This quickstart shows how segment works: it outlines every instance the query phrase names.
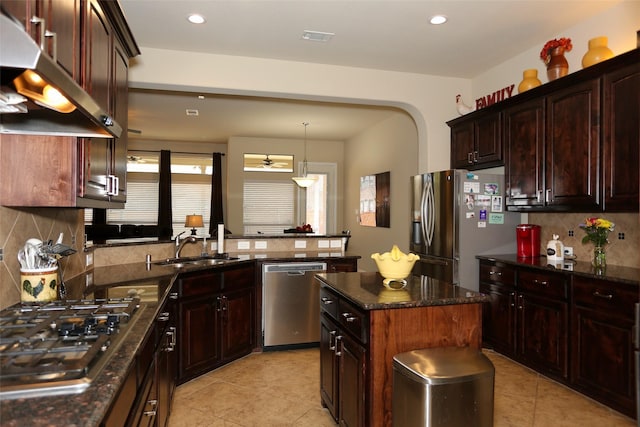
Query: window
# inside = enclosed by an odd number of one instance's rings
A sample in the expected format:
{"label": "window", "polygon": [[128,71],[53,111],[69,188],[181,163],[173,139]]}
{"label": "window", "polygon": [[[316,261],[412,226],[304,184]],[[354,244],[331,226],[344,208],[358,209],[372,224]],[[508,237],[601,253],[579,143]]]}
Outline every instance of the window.
{"label": "window", "polygon": [[294,181],[269,181],[245,180],[243,187],[244,196],[243,201],[243,216],[244,234],[282,234],[284,229],[292,228],[294,221]]}
{"label": "window", "polygon": [[[212,159],[210,155],[197,154],[171,153],[172,185],[172,228],[175,235],[185,230],[190,235],[190,229],[184,226],[186,215],[196,214],[203,215],[204,225],[203,229],[198,230],[198,234],[207,234],[209,229],[211,196]],[[130,151],[128,156],[127,169],[127,201],[124,209],[107,209],[107,224],[122,224],[153,225],[157,224],[158,208],[159,174],[159,152],[140,152]],[[85,223],[92,223],[92,209],[85,209]]]}

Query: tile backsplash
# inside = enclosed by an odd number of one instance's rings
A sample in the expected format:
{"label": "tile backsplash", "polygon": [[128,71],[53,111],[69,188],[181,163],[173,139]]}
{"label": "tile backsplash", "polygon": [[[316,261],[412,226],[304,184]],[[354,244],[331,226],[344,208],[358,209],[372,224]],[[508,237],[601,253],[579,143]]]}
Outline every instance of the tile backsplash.
{"label": "tile backsplash", "polygon": [[[601,217],[615,223],[614,231],[609,234],[609,243],[606,247],[607,259],[607,264],[640,268],[640,253],[639,249],[640,235],[640,216],[636,213],[564,213],[560,214],[540,213],[529,213],[529,223],[541,225],[541,254],[544,254],[547,242],[552,239],[552,234],[557,234],[564,245],[573,247],[574,253],[579,261],[588,261],[592,258],[593,244],[582,244],[582,239],[586,233],[578,226],[584,223],[586,218],[593,217]],[[624,235],[623,239],[618,238],[619,234]],[[569,235],[572,230],[573,236]]]}
{"label": "tile backsplash", "polygon": [[[76,249],[77,253],[60,260],[60,267],[64,278],[69,279],[85,271],[84,233],[84,210],[71,208],[12,208],[0,207],[0,247],[3,251],[3,258],[0,262],[0,309],[20,301],[19,280],[20,273],[17,253],[27,239],[34,237],[44,241],[56,240],[60,232],[64,233],[64,243]],[[640,268],[640,216],[636,213],[620,214],[571,214],[530,213],[528,222],[541,225],[541,234],[542,254],[553,234],[558,234],[565,245],[573,247],[575,255],[582,261],[590,261],[593,245],[580,243],[585,232],[578,227],[587,217],[601,216],[615,223],[615,230],[609,236],[610,243],[607,247],[607,260],[609,264]],[[175,248],[170,244],[158,245],[138,246],[128,250],[121,248],[106,249],[95,254],[95,266],[101,266],[119,263],[141,262],[147,253],[151,253],[154,259],[170,256]],[[200,250],[200,245],[186,245],[184,255],[193,255]],[[624,235],[624,239],[618,239],[619,232]],[[573,236],[568,235],[573,231]]]}
{"label": "tile backsplash", "polygon": [[64,233],[63,243],[76,249],[76,253],[60,260],[59,265],[63,279],[69,279],[83,272],[85,268],[83,247],[84,243],[84,210],[71,208],[14,208],[0,207],[0,246],[3,251],[3,258],[0,262],[0,309],[20,302],[20,290],[19,286],[20,274],[20,265],[17,258],[17,253],[29,238],[36,238],[45,242],[49,240],[56,241],[60,233]]}

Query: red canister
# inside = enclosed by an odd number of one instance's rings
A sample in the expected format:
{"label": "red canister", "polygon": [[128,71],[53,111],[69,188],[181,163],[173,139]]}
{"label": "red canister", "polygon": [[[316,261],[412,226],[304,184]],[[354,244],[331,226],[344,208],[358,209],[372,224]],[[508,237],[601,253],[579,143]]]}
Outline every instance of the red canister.
{"label": "red canister", "polygon": [[516,227],[517,245],[517,256],[523,258],[540,257],[540,232],[541,228],[539,225],[531,224],[521,224]]}

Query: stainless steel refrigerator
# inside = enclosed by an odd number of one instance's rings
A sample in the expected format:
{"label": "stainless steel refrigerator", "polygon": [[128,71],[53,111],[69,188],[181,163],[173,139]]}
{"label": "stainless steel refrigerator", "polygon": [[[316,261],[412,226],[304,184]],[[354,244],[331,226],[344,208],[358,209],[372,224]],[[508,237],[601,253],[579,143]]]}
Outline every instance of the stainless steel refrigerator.
{"label": "stainless steel refrigerator", "polygon": [[516,227],[520,221],[520,214],[506,211],[504,204],[504,175],[486,174],[464,170],[445,170],[411,177],[412,198],[411,205],[412,221],[410,251],[420,256],[420,260],[415,265],[413,273],[451,282],[472,290],[478,290],[478,261],[475,257],[479,254],[516,254]]}

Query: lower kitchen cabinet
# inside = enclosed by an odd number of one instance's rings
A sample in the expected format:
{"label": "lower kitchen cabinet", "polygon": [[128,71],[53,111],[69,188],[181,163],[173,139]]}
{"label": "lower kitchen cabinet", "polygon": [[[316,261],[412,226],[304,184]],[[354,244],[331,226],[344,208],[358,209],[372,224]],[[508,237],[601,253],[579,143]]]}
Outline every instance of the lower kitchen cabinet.
{"label": "lower kitchen cabinet", "polygon": [[630,417],[636,417],[634,350],[633,343],[634,305],[638,300],[638,286],[523,266],[516,266],[494,261],[480,260],[480,291],[490,295],[490,302],[483,307],[483,342],[487,346],[597,400]]}
{"label": "lower kitchen cabinet", "polygon": [[350,259],[346,258],[336,259],[332,259],[330,258],[326,260],[327,266],[327,272],[333,273],[338,272],[353,272],[357,271],[357,258]]}
{"label": "lower kitchen cabinet", "polygon": [[178,383],[184,382],[228,362],[250,353],[255,346],[256,310],[255,269],[253,263],[212,270],[183,274],[179,279],[180,294],[178,304],[180,331],[178,338]]}
{"label": "lower kitchen cabinet", "polygon": [[[321,288],[321,332],[320,347],[321,369],[321,396],[323,404],[329,411],[340,426],[365,426],[365,398],[366,362],[368,353],[359,340],[352,338],[348,335],[347,328],[339,323],[341,319],[350,324],[352,332],[354,328],[362,332],[363,326],[367,330],[367,315],[361,312],[357,312],[351,308],[343,309],[345,302],[340,300],[338,296],[325,288]],[[361,332],[357,336],[362,337]]]}
{"label": "lower kitchen cabinet", "polygon": [[582,392],[632,417],[636,417],[634,354],[633,342],[634,306],[638,299],[637,287],[601,280],[573,277],[573,295],[572,320],[573,321],[571,379],[573,386]]}
{"label": "lower kitchen cabinet", "polygon": [[554,378],[563,379],[568,378],[568,305],[567,284],[563,274],[537,271],[525,271],[500,263],[491,263],[483,261],[480,265],[480,291],[488,294],[492,300],[483,308],[483,341],[490,347]]}

